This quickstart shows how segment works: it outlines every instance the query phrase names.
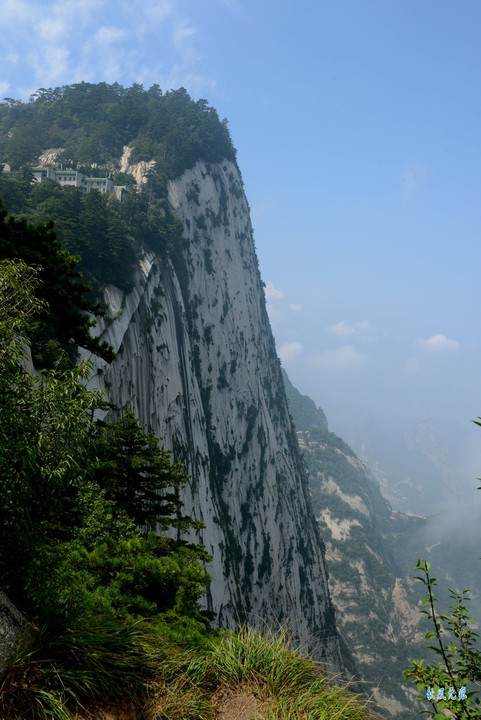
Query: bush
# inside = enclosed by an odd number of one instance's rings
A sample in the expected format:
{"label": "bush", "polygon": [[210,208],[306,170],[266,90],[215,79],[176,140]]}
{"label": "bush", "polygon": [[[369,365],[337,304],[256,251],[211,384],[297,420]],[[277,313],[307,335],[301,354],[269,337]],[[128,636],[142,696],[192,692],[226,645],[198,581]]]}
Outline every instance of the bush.
{"label": "bush", "polygon": [[430,562],[419,559],[416,568],[421,574],[415,577],[426,585],[427,596],[422,605],[428,609],[419,611],[429,617],[434,628],[425,635],[425,642],[432,642],[433,637],[436,644],[427,646],[441,658],[440,662],[425,665],[423,660],[412,660],[410,668],[404,671],[405,678],[416,684],[418,691],[423,691],[424,695],[416,699],[430,701],[431,709],[423,712],[436,720],[445,718],[446,713],[456,720],[466,720],[480,717],[481,703],[475,691],[467,688],[469,682],[478,684],[481,677],[481,653],[475,644],[478,634],[471,629],[476,620],[469,617],[465,604],[467,592],[465,588],[460,594],[451,588],[449,592],[454,604],[448,606],[452,613],[438,615],[436,611],[436,599],[433,592],[438,580],[430,576]]}

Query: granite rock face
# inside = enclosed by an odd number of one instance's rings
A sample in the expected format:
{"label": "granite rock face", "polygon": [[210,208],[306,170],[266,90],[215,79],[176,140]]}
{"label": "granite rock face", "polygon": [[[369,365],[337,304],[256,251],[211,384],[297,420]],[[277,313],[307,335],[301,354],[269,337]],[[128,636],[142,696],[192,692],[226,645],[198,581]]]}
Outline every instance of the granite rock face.
{"label": "granite rock face", "polygon": [[127,296],[112,285],[104,291],[109,316],[100,322],[95,331],[112,344],[119,356],[110,366],[99,360],[93,383],[107,390],[108,397],[123,408],[129,405],[142,421],[163,439],[164,447],[174,449],[175,459],[184,461],[192,480],[185,494],[185,512],[207,524],[198,537],[214,557],[210,569],[213,579],[205,604],[216,612],[220,626],[231,626],[238,621],[277,623],[287,623],[307,648],[317,648],[317,655],[332,665],[341,667],[338,638],[327,583],[323,547],[310,503],[307,484],[287,406],[282,376],[266,311],[247,204],[237,166],[228,161],[213,165],[200,163],[169,184],[169,202],[183,223],[186,247],[173,261],[146,253],[137,270],[134,290]]}
{"label": "granite rock face", "polygon": [[8,670],[14,655],[15,649],[19,642],[26,638],[31,634],[33,629],[26,619],[10,601],[6,595],[0,589],[0,681],[3,679]]}

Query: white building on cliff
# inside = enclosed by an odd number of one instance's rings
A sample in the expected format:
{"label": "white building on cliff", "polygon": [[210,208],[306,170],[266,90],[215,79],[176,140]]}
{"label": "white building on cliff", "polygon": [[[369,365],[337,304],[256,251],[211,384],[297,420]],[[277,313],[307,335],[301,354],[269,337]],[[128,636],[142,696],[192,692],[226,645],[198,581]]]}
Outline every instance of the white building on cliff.
{"label": "white building on cliff", "polygon": [[77,170],[69,169],[59,169],[43,166],[31,167],[30,169],[36,182],[42,182],[47,179],[51,179],[57,181],[62,186],[69,186],[83,188],[87,193],[95,189],[102,193],[115,194],[118,200],[121,201],[127,189],[125,186],[115,186],[110,177],[87,177]]}

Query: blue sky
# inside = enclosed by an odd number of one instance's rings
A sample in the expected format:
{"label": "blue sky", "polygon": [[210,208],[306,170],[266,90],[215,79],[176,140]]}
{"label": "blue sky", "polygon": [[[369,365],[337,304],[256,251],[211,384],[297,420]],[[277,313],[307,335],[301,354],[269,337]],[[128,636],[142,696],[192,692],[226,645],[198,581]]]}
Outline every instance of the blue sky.
{"label": "blue sky", "polygon": [[481,434],[469,421],[481,414],[480,272],[481,268],[481,93],[481,3],[477,0],[221,0],[59,0],[0,0],[0,95],[25,99],[37,89],[82,81],[158,84],[165,90],[184,86],[195,99],[205,97],[229,123],[250,204],[262,276],[267,284],[270,315],[279,353],[293,382],[323,406],[333,430],[352,443],[359,440],[358,426],[373,416],[399,434],[416,424],[418,417],[431,417],[456,437],[468,437],[479,469],[465,471],[481,473]]}

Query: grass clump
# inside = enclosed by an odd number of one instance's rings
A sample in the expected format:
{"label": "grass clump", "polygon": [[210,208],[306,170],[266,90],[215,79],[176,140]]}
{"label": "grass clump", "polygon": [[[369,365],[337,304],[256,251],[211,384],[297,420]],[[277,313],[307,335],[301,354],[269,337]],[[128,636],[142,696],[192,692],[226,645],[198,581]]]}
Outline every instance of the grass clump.
{"label": "grass clump", "polygon": [[100,701],[127,699],[138,705],[151,687],[154,676],[169,654],[169,646],[145,622],[115,618],[92,618],[88,625],[64,629],[59,633],[52,627],[46,626],[40,630],[33,647],[20,647],[0,689],[0,717],[4,720],[16,720],[20,718],[40,720],[70,720],[76,710]]}
{"label": "grass clump", "polygon": [[[257,717],[267,720],[319,720],[341,718],[345,720],[368,720],[376,717],[367,699],[350,691],[346,684],[336,685],[335,680],[321,664],[293,647],[287,631],[282,629],[277,633],[267,630],[261,631],[244,626],[236,631],[219,634],[210,641],[207,649],[190,656],[178,657],[182,674],[190,679],[191,687],[197,687],[212,698],[220,688],[229,688],[232,694],[241,693],[260,699],[265,709]],[[173,716],[179,720],[184,716]]]}
{"label": "grass clump", "polygon": [[[5,720],[76,720],[80,717],[95,717],[95,710],[108,703],[124,707],[126,700],[131,708],[131,720],[213,720],[235,716],[234,710],[240,702],[252,708],[252,718],[271,720],[369,720],[376,717],[368,701],[361,696],[353,694],[346,685],[337,685],[321,664],[293,648],[286,632],[260,631],[245,627],[234,632],[205,631],[202,635],[197,627],[183,627],[188,636],[194,638],[194,645],[181,641],[182,626],[187,620],[165,618],[164,623],[113,619],[99,621],[91,626],[68,629],[58,636],[45,629],[40,633],[34,650],[20,649],[0,691],[0,717]],[[170,627],[170,638],[164,633]]]}
{"label": "grass clump", "polygon": [[267,630],[261,632],[249,627],[243,627],[236,632],[227,633],[218,641],[213,642],[209,660],[209,673],[214,674],[217,679],[227,683],[261,683],[269,694],[275,696],[289,693],[292,686],[298,687],[315,679],[319,674],[319,665],[310,659],[292,650],[287,631],[281,629],[277,634]]}
{"label": "grass clump", "polygon": [[149,699],[144,708],[145,716],[148,720],[213,720],[214,715],[210,698],[201,685],[195,685],[186,675],[180,675],[169,682],[165,681],[159,681],[153,697]]}

